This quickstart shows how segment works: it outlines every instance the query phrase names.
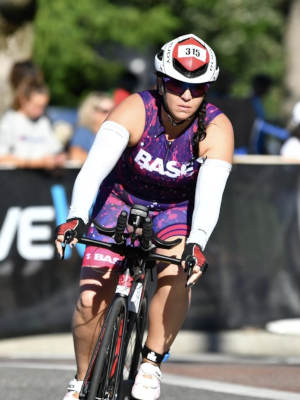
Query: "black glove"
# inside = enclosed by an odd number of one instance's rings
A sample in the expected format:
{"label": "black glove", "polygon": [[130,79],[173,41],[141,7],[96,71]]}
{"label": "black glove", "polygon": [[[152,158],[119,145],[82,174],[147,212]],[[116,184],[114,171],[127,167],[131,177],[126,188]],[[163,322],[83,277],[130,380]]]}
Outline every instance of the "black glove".
{"label": "black glove", "polygon": [[75,238],[79,240],[81,239],[85,231],[85,225],[84,221],[80,218],[73,218],[69,219],[64,223],[56,227],[55,232],[55,239],[56,241],[58,235],[62,235],[64,236],[64,240],[68,243],[69,243]]}
{"label": "black glove", "polygon": [[199,245],[195,243],[187,243],[185,247],[184,251],[182,255],[182,261],[187,261],[187,259],[191,257],[195,259],[196,261],[196,265],[200,267],[200,272],[204,273],[208,267],[208,264],[202,251]]}

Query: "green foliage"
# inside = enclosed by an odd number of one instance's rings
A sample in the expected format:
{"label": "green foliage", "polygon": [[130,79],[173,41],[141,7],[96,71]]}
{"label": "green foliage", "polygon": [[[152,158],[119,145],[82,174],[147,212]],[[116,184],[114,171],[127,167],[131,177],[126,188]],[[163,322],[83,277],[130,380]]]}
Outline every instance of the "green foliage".
{"label": "green foliage", "polygon": [[[161,36],[167,39],[171,39],[173,31],[181,21],[173,16],[169,5],[159,4],[149,10],[142,10],[130,5],[119,7],[105,0],[86,0],[82,2],[75,2],[71,0],[40,0],[38,12],[35,23],[36,34],[35,47],[35,61],[41,66],[52,93],[52,103],[73,105],[77,104],[81,95],[90,90],[100,89],[106,90],[114,86],[117,76],[124,70],[124,65],[117,59],[118,47],[123,46],[127,48],[133,47],[143,52],[152,44],[160,44]],[[109,49],[113,56],[111,60],[101,54],[102,47],[105,54]]]}
{"label": "green foliage", "polygon": [[281,10],[284,0],[216,0],[212,3],[205,0],[165,0],[164,2],[155,0],[87,0],[80,2],[68,0],[39,0],[39,9],[35,24],[36,29],[35,60],[40,65],[51,88],[53,103],[73,105],[77,103],[80,97],[89,90],[100,89],[106,90],[115,86],[117,78],[125,66],[118,54],[119,49],[136,49],[144,56],[152,49],[158,49],[161,45],[175,36],[192,32],[208,42],[216,53],[221,71],[226,71],[234,76],[233,93],[237,95],[246,95],[249,90],[249,82],[253,74],[263,72],[268,73],[279,81],[283,71],[283,51],[282,40],[284,25],[284,15]]}
{"label": "green foliage", "polygon": [[205,0],[183,0],[185,11],[182,18],[189,20],[194,33],[209,43],[216,53],[220,69],[230,72],[234,77],[235,82],[233,90],[235,95],[245,95],[249,89],[249,82],[255,73],[268,73],[276,79],[280,79],[283,69],[283,53],[282,38],[284,26],[284,17],[280,7],[283,1],[255,0],[218,0],[210,3]]}

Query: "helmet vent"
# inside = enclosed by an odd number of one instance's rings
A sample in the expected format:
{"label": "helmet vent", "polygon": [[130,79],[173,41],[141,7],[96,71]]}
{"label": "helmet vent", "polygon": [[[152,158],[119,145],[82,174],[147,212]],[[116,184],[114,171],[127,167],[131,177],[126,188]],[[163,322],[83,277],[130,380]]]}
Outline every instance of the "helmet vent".
{"label": "helmet vent", "polygon": [[178,71],[179,73],[188,78],[195,78],[202,75],[206,73],[208,67],[208,63],[193,71],[188,71],[179,61],[174,58],[173,61],[173,65],[174,69]]}
{"label": "helmet vent", "polygon": [[161,50],[157,53],[157,58],[161,61],[162,61],[164,52],[165,51]]}

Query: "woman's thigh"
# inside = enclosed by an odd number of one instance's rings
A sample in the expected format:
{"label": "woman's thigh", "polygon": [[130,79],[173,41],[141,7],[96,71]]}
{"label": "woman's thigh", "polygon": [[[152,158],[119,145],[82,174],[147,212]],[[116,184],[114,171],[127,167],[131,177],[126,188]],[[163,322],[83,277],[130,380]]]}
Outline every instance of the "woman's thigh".
{"label": "woman's thigh", "polygon": [[[167,264],[162,262],[158,262],[157,267],[158,287],[166,285],[173,285],[175,281],[181,281],[184,288],[184,280],[186,279],[186,275],[182,266],[174,264]],[[184,249],[186,238],[185,236],[172,236],[174,237],[167,238],[166,241],[172,241],[176,239],[181,239],[181,243],[171,249],[157,249],[155,253],[159,254],[180,259]]]}
{"label": "woman's thigh", "polygon": [[[85,277],[89,276],[98,277],[97,272],[102,274],[108,271],[118,271],[124,257],[112,252],[109,250],[93,246],[87,246],[84,254],[82,266],[82,273]],[[129,207],[121,200],[112,194],[111,194],[102,199],[104,200],[98,198],[100,203],[95,206],[92,218],[97,221],[98,224],[107,228],[111,228],[116,226],[117,220],[118,217],[123,210],[129,211]],[[88,238],[109,243],[115,243],[114,239],[104,235],[100,234],[93,223],[90,224],[87,235]],[[94,274],[95,270],[97,274]]]}

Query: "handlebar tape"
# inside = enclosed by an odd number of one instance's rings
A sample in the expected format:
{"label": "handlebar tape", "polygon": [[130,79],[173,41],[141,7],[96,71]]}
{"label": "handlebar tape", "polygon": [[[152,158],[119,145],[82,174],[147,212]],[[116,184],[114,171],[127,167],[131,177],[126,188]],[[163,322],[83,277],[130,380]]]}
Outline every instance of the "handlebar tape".
{"label": "handlebar tape", "polygon": [[124,209],[120,214],[117,220],[117,223],[115,233],[115,239],[117,243],[122,242],[123,240],[123,234],[125,230],[127,221],[128,214],[127,213]]}
{"label": "handlebar tape", "polygon": [[150,217],[146,217],[143,225],[142,236],[142,243],[144,248],[148,248],[149,246],[149,242],[151,242],[152,234],[153,223],[151,218]]}

